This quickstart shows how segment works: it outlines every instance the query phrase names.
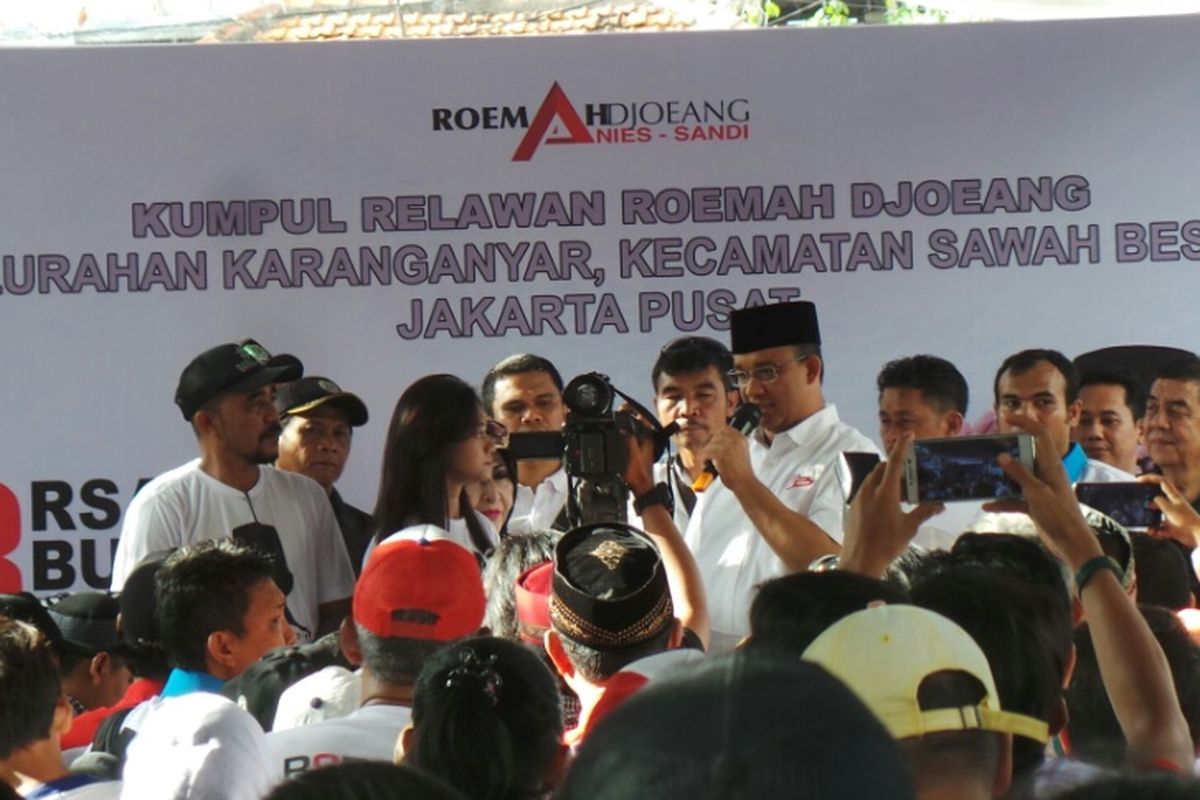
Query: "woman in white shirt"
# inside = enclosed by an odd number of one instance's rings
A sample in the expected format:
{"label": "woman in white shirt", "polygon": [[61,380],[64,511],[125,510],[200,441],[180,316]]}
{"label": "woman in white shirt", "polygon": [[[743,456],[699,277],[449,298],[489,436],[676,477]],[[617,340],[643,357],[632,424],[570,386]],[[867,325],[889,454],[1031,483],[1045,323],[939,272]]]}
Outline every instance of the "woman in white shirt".
{"label": "woman in white shirt", "polygon": [[384,452],[380,486],[374,513],[376,542],[394,532],[416,525],[434,525],[447,531],[451,539],[485,558],[498,540],[489,519],[472,509],[467,489],[492,476],[496,448],[507,444],[508,432],[503,425],[487,418],[478,394],[467,382],[446,373],[425,376],[409,386],[399,398],[390,422]]}

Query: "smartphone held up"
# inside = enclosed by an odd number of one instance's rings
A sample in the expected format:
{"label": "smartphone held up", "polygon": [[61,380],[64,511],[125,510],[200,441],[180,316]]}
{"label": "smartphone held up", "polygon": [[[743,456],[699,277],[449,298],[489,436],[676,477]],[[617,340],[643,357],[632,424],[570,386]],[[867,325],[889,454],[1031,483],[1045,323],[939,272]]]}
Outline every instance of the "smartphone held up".
{"label": "smartphone held up", "polygon": [[910,503],[1001,499],[1021,496],[1021,488],[1006,476],[996,459],[1003,452],[1032,471],[1034,467],[1035,441],[1032,435],[1025,433],[1006,433],[993,435],[922,439],[913,442],[904,466],[905,500]]}

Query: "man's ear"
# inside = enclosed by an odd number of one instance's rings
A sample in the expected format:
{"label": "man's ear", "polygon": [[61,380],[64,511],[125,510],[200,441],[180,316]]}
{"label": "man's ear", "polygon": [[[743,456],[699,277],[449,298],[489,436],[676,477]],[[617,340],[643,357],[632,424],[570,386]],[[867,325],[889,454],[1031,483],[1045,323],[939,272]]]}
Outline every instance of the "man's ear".
{"label": "man's ear", "polygon": [[49,732],[50,736],[57,738],[65,734],[71,727],[74,717],[74,713],[72,707],[65,694],[60,693],[56,702],[52,719],[51,728]]}
{"label": "man's ear", "polygon": [[962,414],[956,410],[952,410],[944,415],[943,420],[944,434],[947,436],[956,436],[960,434],[965,420]]}
{"label": "man's ear", "polygon": [[806,371],[806,383],[820,383],[823,372],[823,361],[821,356],[814,354],[804,360],[804,367]]}
{"label": "man's ear", "polygon": [[356,667],[361,666],[363,659],[357,630],[351,617],[344,617],[339,628],[339,643],[342,654],[350,664]]}
{"label": "man's ear", "polygon": [[726,402],[725,415],[727,420],[732,415],[741,402],[740,392],[736,389],[731,389],[726,391]]}
{"label": "man's ear", "polygon": [[207,671],[217,677],[233,674],[237,666],[237,661],[234,645],[237,638],[231,631],[225,630],[211,632],[206,641],[206,661],[208,665]]}
{"label": "man's ear", "polygon": [[1069,427],[1074,428],[1079,426],[1082,408],[1082,400],[1077,399],[1067,407]]}
{"label": "man's ear", "polygon": [[393,762],[397,764],[403,763],[408,754],[412,752],[413,747],[415,743],[415,737],[414,728],[410,722],[403,730],[397,739],[394,750],[393,758]]}
{"label": "man's ear", "polygon": [[89,679],[93,685],[99,685],[106,677],[112,666],[112,661],[109,653],[103,651],[98,653],[90,660],[89,667]]}
{"label": "man's ear", "polygon": [[543,644],[552,664],[559,673],[566,678],[574,677],[575,669],[564,649],[561,640],[553,630],[547,630],[544,636]]}

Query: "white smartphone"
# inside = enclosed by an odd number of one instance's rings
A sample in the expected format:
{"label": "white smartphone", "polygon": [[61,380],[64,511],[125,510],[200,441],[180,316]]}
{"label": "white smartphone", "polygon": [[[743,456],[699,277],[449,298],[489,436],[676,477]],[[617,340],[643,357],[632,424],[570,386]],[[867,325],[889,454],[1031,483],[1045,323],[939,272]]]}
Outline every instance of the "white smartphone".
{"label": "white smartphone", "polygon": [[992,499],[1021,496],[1020,487],[1006,477],[996,460],[998,454],[1007,453],[1030,470],[1034,469],[1035,443],[1032,435],[1024,433],[925,439],[915,440],[905,462],[905,495],[909,503]]}

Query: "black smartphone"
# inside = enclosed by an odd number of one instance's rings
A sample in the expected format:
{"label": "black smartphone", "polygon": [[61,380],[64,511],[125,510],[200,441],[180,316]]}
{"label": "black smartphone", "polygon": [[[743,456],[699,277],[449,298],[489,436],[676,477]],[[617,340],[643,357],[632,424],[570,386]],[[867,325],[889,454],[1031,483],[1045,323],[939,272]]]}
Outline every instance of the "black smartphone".
{"label": "black smartphone", "polygon": [[882,460],[877,453],[867,452],[843,451],[837,463],[838,476],[843,496],[847,504],[851,503],[865,479]]}
{"label": "black smartphone", "polygon": [[1007,453],[1032,471],[1034,463],[1035,443],[1031,434],[1018,433],[915,440],[905,463],[905,496],[909,503],[992,499],[1021,496],[1021,488],[1005,475],[996,460],[1001,453]]}
{"label": "black smartphone", "polygon": [[1109,483],[1080,483],[1075,485],[1075,495],[1079,502],[1104,514],[1128,529],[1142,530],[1159,526],[1162,521],[1162,514],[1152,503],[1153,498],[1164,494],[1158,484],[1137,482],[1113,482]]}

